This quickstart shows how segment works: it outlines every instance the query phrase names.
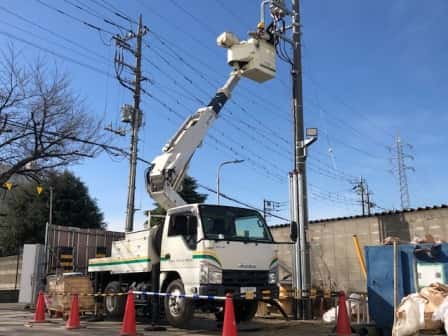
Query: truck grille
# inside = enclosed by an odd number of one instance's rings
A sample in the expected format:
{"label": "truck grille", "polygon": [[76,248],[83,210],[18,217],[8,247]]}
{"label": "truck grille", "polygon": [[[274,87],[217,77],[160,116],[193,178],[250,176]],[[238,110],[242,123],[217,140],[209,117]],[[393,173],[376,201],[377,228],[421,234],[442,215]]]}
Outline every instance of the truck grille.
{"label": "truck grille", "polygon": [[258,271],[236,270],[223,270],[223,285],[232,286],[262,286],[267,284],[268,280],[268,271]]}

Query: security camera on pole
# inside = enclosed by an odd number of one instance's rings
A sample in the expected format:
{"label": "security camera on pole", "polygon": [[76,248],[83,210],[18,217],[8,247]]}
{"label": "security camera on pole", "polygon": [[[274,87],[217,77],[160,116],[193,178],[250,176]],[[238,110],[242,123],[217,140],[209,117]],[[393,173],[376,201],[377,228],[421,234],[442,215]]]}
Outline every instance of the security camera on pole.
{"label": "security camera on pole", "polygon": [[[261,13],[258,34],[265,34],[274,41],[279,58],[291,65],[293,114],[294,118],[294,166],[289,175],[290,194],[291,237],[295,244],[293,259],[293,285],[296,301],[295,309],[296,316],[306,320],[310,317],[309,292],[311,280],[310,271],[309,248],[306,237],[308,225],[308,213],[306,179],[306,148],[317,140],[317,128],[306,129],[305,135],[303,112],[302,73],[301,56],[301,39],[300,6],[299,0],[292,0],[292,9],[287,8],[284,0],[264,0],[261,4]],[[272,21],[265,29],[265,13],[269,10]],[[290,45],[293,50],[292,58],[287,52],[286,44]],[[289,24],[285,21],[290,18]]]}

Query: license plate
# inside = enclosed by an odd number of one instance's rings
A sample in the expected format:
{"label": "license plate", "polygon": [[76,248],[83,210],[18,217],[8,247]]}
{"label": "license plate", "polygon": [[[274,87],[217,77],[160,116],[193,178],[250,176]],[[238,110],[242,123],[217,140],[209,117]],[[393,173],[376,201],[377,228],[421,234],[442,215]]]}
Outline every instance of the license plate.
{"label": "license plate", "polygon": [[255,293],[256,291],[256,287],[240,287],[240,293],[242,293],[242,294],[250,292]]}

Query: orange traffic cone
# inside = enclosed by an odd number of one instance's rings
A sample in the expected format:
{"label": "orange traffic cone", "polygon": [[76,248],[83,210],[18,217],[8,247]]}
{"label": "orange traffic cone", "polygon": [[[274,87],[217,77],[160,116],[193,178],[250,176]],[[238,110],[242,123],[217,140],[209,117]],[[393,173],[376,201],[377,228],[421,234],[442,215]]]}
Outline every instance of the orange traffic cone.
{"label": "orange traffic cone", "polygon": [[237,336],[237,329],[236,325],[234,309],[233,300],[231,294],[227,294],[226,296],[224,312],[224,321],[222,333],[222,336]]}
{"label": "orange traffic cone", "polygon": [[339,294],[338,315],[336,329],[336,334],[339,335],[350,335],[352,334],[351,330],[350,321],[347,311],[346,300],[345,293],[341,291]]}
{"label": "orange traffic cone", "polygon": [[70,310],[70,314],[66,324],[66,329],[78,329],[82,326],[80,326],[79,307],[78,295],[74,294],[72,298],[71,308]]}
{"label": "orange traffic cone", "polygon": [[136,328],[136,318],[134,299],[134,295],[132,291],[129,291],[128,294],[125,309],[125,313],[124,315],[122,327],[120,335],[125,336],[135,336],[137,335]]}
{"label": "orange traffic cone", "polygon": [[46,322],[45,317],[45,304],[44,295],[42,291],[39,291],[36,307],[35,311],[34,320],[30,322],[35,323],[41,323]]}

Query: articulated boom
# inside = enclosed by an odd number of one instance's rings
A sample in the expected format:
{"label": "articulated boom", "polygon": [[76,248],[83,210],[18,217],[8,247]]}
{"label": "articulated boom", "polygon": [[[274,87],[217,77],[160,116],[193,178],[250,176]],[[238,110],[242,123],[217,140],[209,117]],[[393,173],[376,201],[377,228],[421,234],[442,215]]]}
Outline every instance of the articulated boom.
{"label": "articulated boom", "polygon": [[242,76],[249,78],[258,82],[262,82],[273,78],[275,74],[275,57],[274,46],[262,39],[251,38],[247,41],[239,41],[232,33],[223,33],[218,39],[218,44],[228,49],[228,63],[234,68],[224,86],[218,90],[215,96],[206,107],[200,108],[183,123],[172,139],[164,146],[162,154],[156,157],[146,175],[147,190],[154,200],[164,209],[168,209],[186,204],[178,192],[181,185],[190,161],[197,148],[201,145],[204,138],[226,102],[230,97],[232,91]]}

